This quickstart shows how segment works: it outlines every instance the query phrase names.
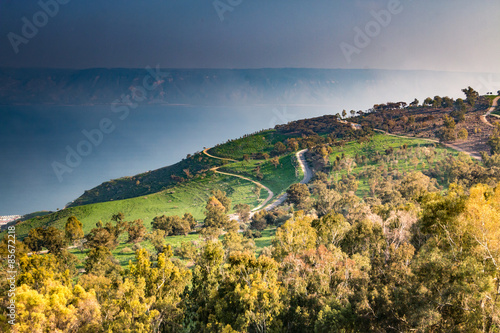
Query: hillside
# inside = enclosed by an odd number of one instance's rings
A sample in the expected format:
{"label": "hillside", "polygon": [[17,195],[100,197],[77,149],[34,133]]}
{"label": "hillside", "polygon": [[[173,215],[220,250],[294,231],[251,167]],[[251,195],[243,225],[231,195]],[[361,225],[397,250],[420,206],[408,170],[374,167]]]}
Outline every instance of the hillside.
{"label": "hillside", "polygon": [[[211,191],[217,189],[225,191],[234,204],[245,203],[256,207],[259,202],[253,192],[253,184],[232,177],[215,174],[208,171],[205,176],[179,184],[163,191],[149,195],[122,200],[116,200],[67,208],[54,213],[25,221],[16,225],[16,231],[19,238],[23,239],[31,228],[53,226],[63,229],[68,217],[75,216],[82,222],[85,234],[94,228],[97,221],[101,220],[105,223],[111,219],[112,215],[120,212],[124,213],[128,220],[142,219],[149,230],[154,217],[162,215],[182,215],[188,211],[198,220],[204,219],[203,210]],[[259,199],[263,200],[267,195],[263,191]]]}
{"label": "hillside", "polygon": [[109,181],[87,191],[81,196],[72,202],[68,207],[73,207],[83,205],[114,200],[121,200],[159,192],[168,188],[176,184],[182,183],[190,179],[202,177],[205,172],[211,168],[220,165],[220,161],[209,158],[200,153],[189,156],[181,161],[171,166],[166,167],[129,177],[125,177]]}

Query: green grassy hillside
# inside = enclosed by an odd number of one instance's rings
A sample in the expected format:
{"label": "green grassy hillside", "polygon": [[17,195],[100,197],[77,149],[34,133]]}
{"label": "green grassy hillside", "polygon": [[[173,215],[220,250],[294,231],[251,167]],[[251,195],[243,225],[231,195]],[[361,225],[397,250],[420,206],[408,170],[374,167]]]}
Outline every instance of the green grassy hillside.
{"label": "green grassy hillside", "polygon": [[236,139],[210,149],[209,153],[216,156],[238,160],[242,160],[244,155],[251,155],[257,152],[270,154],[273,149],[275,143],[279,141],[283,141],[288,137],[274,130],[267,130],[255,134]]}
{"label": "green grassy hillside", "polygon": [[[380,161],[376,162],[370,161],[359,163],[351,169],[351,175],[355,176],[359,182],[359,186],[356,195],[363,197],[368,194],[369,188],[368,184],[369,178],[362,174],[370,168],[374,168],[379,167],[383,164],[388,166],[393,172],[425,171],[434,166],[440,161],[450,155],[455,156],[459,155],[457,151],[446,147],[440,146],[428,141],[420,139],[413,139],[396,137],[382,134],[375,134],[368,143],[360,143],[353,141],[349,142],[343,147],[334,147],[334,151],[329,157],[330,162],[332,163],[343,155],[355,160],[357,155],[359,160],[363,155],[370,159],[376,156],[381,156]],[[336,179],[340,179],[344,175],[349,173],[344,167],[341,171],[333,171],[329,174]],[[404,147],[407,152],[406,156],[398,156],[398,151]]]}
{"label": "green grassy hillside", "polygon": [[[112,215],[121,212],[125,214],[127,220],[142,219],[149,230],[150,223],[155,216],[162,215],[182,215],[186,212],[190,212],[197,220],[202,220],[205,205],[212,189],[219,189],[225,191],[233,204],[246,203],[253,207],[258,206],[259,202],[253,193],[254,184],[244,180],[234,177],[211,173],[207,177],[197,179],[181,184],[159,193],[128,199],[68,208],[45,216],[39,217],[17,224],[16,231],[19,238],[24,238],[31,228],[43,226],[53,226],[63,229],[68,217],[74,215],[83,223],[84,232],[88,233],[95,225],[97,221],[101,220],[105,223],[111,219]],[[267,193],[262,190],[260,200],[267,198]]]}
{"label": "green grassy hillside", "polygon": [[159,192],[168,188],[174,185],[179,184],[193,177],[198,177],[212,167],[220,165],[222,161],[213,159],[201,153],[197,153],[173,165],[129,177],[124,177],[106,182],[92,189],[87,191],[68,206],[72,207],[95,203],[132,198]]}
{"label": "green grassy hillside", "polygon": [[[250,178],[261,183],[271,189],[275,195],[278,195],[286,190],[291,184],[299,182],[303,177],[303,173],[297,163],[292,161],[295,157],[293,152],[279,158],[280,163],[275,167],[270,160],[251,160],[247,162],[245,161],[228,164],[218,169],[221,171],[241,175]],[[259,179],[256,176],[256,167],[259,166],[263,178]]]}

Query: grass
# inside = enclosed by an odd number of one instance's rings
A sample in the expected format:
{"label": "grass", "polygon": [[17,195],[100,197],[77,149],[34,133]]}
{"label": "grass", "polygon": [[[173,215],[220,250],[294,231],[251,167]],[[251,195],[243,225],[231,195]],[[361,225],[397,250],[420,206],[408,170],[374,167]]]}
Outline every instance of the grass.
{"label": "grass", "polygon": [[485,97],[489,102],[491,107],[491,105],[492,103],[495,98],[499,96],[497,95],[484,95],[481,97]]}
{"label": "grass", "polygon": [[[490,106],[492,105],[493,101],[499,95],[486,95],[483,97],[486,97],[489,101]],[[497,106],[496,110],[491,113],[493,115],[500,116],[500,105],[498,106]]]}
{"label": "grass", "polygon": [[256,254],[259,255],[264,247],[267,247],[271,245],[276,233],[276,227],[269,227],[267,228],[260,233],[262,233],[262,237],[260,238],[254,239],[256,247]]}
{"label": "grass", "polygon": [[[295,167],[292,158],[295,158],[295,154],[291,153],[280,157],[280,164],[276,167],[268,160],[254,160],[238,162],[227,164],[219,169],[221,171],[241,175],[257,181],[271,189],[276,196],[284,192],[291,184],[299,182],[303,177],[303,172],[299,166]],[[258,166],[260,166],[260,171],[263,176],[262,180],[257,179],[254,169]]]}
{"label": "grass", "polygon": [[[121,241],[117,247],[111,251],[114,257],[119,263],[122,268],[127,268],[130,261],[135,262],[135,251],[128,253],[121,253],[124,248],[131,248],[135,245],[131,243],[126,243],[126,239],[124,237],[120,237]],[[195,233],[185,235],[177,236],[172,236],[166,237],[166,244],[171,245],[172,249],[180,247],[181,243],[187,241],[196,241],[200,239],[199,234]],[[73,254],[79,259],[81,263],[77,266],[78,270],[84,267],[84,262],[87,255],[90,250],[88,249],[81,251],[78,249],[72,249],[69,251]],[[149,240],[145,240],[139,243],[141,247],[147,249],[151,254],[156,252],[153,246]],[[179,258],[177,258],[186,263],[188,262]]]}
{"label": "grass", "polygon": [[[127,268],[130,262],[135,262],[135,251],[128,253],[122,253],[123,248],[128,248],[132,249],[133,244],[127,243],[125,238],[122,235],[120,244],[116,248],[111,251],[114,257],[122,268]],[[255,253],[259,256],[263,249],[263,248],[271,245],[276,232],[276,227],[269,227],[262,231],[262,237],[254,240],[256,247]],[[180,247],[182,242],[191,241],[201,241],[200,235],[196,233],[192,233],[185,236],[172,236],[166,237],[166,244],[169,244],[173,249]],[[90,250],[86,249],[82,251],[78,249],[70,249],[69,252],[75,255],[81,263],[77,265],[77,269],[83,269],[85,260]],[[148,240],[145,240],[139,243],[141,247],[147,249],[151,254],[156,252],[153,246]],[[189,263],[189,260],[185,260],[175,256],[173,256],[185,264]]]}
{"label": "grass", "polygon": [[217,146],[209,150],[209,153],[215,156],[240,160],[242,160],[244,155],[251,155],[254,153],[266,153],[270,154],[274,147],[274,144],[280,141],[284,141],[287,137],[278,133],[274,130],[267,130],[256,134],[231,141],[219,146]]}
{"label": "grass", "polygon": [[260,201],[268,196],[263,190],[258,201],[253,193],[254,185],[250,182],[235,177],[216,174],[211,175],[180,184],[168,190],[145,196],[129,199],[72,207],[44,216],[25,221],[16,225],[17,236],[21,239],[25,237],[31,228],[43,226],[54,226],[63,230],[68,217],[75,215],[82,222],[85,235],[95,226],[96,222],[102,220],[104,224],[111,219],[112,215],[121,212],[125,214],[127,220],[142,219],[149,230],[153,217],[160,215],[182,215],[186,212],[191,212],[197,220],[202,220],[205,205],[213,189],[219,189],[226,192],[228,196],[232,201],[233,206],[239,203],[245,203],[253,207],[258,206]]}
{"label": "grass", "polygon": [[197,155],[191,156],[173,165],[129,177],[125,177],[111,180],[89,190],[69,205],[73,207],[102,202],[107,202],[113,200],[120,200],[153,194],[162,191],[178,184],[178,179],[183,178],[188,179],[189,177],[186,171],[191,175],[198,175],[204,173],[211,168],[215,166],[221,165],[221,161],[205,156],[204,154],[198,153]]}
{"label": "grass", "polygon": [[[354,158],[357,153],[359,156],[366,155],[368,158],[378,152],[385,156],[385,150],[391,148],[395,149],[407,144],[407,149],[416,151],[417,149],[426,147],[429,149],[434,148],[437,153],[435,157],[432,165],[428,165],[428,162],[423,158],[418,159],[418,164],[414,164],[407,159],[399,159],[396,164],[391,164],[391,167],[401,172],[416,171],[424,171],[439,161],[450,155],[457,156],[458,152],[450,148],[438,146],[425,140],[419,139],[401,138],[380,134],[376,134],[369,143],[361,144],[353,141],[346,144],[343,148],[339,147],[334,147],[334,152],[328,157],[332,163],[338,155],[340,158],[343,152],[346,157]],[[356,195],[363,197],[368,194],[369,187],[367,178],[359,177],[359,186]],[[353,168],[351,174],[358,175],[365,167],[378,165],[380,163],[368,162],[366,166],[360,165]],[[342,174],[347,174],[347,170],[333,171],[332,176],[339,180]]]}

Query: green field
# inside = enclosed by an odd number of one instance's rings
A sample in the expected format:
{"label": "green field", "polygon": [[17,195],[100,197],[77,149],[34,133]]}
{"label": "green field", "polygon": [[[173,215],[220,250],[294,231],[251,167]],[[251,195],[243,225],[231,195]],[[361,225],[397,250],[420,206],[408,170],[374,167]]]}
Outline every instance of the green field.
{"label": "green field", "polygon": [[[280,164],[276,167],[268,160],[254,160],[238,162],[227,164],[219,169],[221,171],[236,174],[250,178],[261,183],[269,188],[277,195],[286,191],[286,190],[291,184],[299,182],[303,177],[303,172],[299,166],[295,167],[292,161],[295,154],[291,153],[279,158]],[[253,170],[260,164],[260,171],[264,177],[260,180],[256,178],[256,172]]]}
{"label": "green field", "polygon": [[168,190],[145,196],[129,199],[72,207],[41,217],[32,219],[17,225],[16,230],[19,238],[23,239],[31,228],[50,225],[63,229],[68,217],[74,215],[82,222],[85,235],[95,226],[97,221],[102,220],[104,224],[111,219],[112,215],[121,212],[125,214],[127,220],[142,219],[149,231],[152,219],[159,215],[182,215],[186,212],[190,212],[198,220],[202,220],[204,216],[203,211],[212,189],[218,189],[227,192],[228,197],[232,199],[232,204],[245,203],[253,207],[258,206],[260,201],[264,200],[268,194],[263,190],[258,201],[253,192],[254,184],[245,180],[234,177],[211,173],[211,175],[180,184]]}
{"label": "green field", "polygon": [[[346,157],[354,158],[356,154],[369,156],[374,156],[377,152],[384,156],[386,150],[392,148],[395,150],[406,144],[408,149],[419,163],[412,163],[411,159],[399,159],[396,164],[393,159],[390,163],[391,167],[401,172],[416,171],[424,171],[435,164],[429,165],[427,161],[424,157],[427,152],[435,149],[436,153],[433,164],[449,155],[458,156],[458,151],[449,148],[440,146],[428,141],[421,139],[402,138],[381,134],[375,134],[370,142],[362,144],[353,141],[348,143],[343,147],[334,147],[334,151],[329,157],[331,163],[339,156],[340,158],[343,152]],[[369,193],[368,178],[360,177],[360,182],[356,195],[363,197]],[[364,168],[378,165],[377,163],[369,162],[365,165],[361,164],[353,168],[351,174],[356,175],[363,171]],[[339,171],[332,171],[331,176],[339,179],[343,174],[347,174],[347,170],[341,170]]]}
{"label": "green field", "polygon": [[254,153],[266,153],[270,154],[274,147],[274,144],[280,141],[284,141],[287,137],[278,133],[274,130],[267,130],[256,134],[228,142],[222,145],[211,148],[208,152],[212,155],[220,157],[242,160],[244,155],[250,155]]}

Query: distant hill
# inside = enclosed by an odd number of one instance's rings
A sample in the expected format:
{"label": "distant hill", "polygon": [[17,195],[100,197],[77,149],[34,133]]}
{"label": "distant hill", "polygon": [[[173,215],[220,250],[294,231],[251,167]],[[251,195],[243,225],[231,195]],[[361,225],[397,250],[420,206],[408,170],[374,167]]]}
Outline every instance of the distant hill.
{"label": "distant hill", "polygon": [[[408,98],[432,92],[447,93],[444,89],[455,91],[466,82],[472,84],[485,75],[478,73],[459,73],[420,71],[413,71],[319,69],[162,69],[158,71],[142,69],[110,69],[102,68],[78,70],[64,69],[22,69],[0,68],[0,105],[30,104],[72,105],[110,104],[124,95],[131,95],[135,90],[137,95],[145,85],[153,88],[146,90],[146,96],[140,98],[143,104],[231,105],[287,104],[292,105],[332,105],[348,97],[352,99],[359,94],[380,100],[385,93]],[[150,73],[159,73],[156,82],[149,78]]]}

